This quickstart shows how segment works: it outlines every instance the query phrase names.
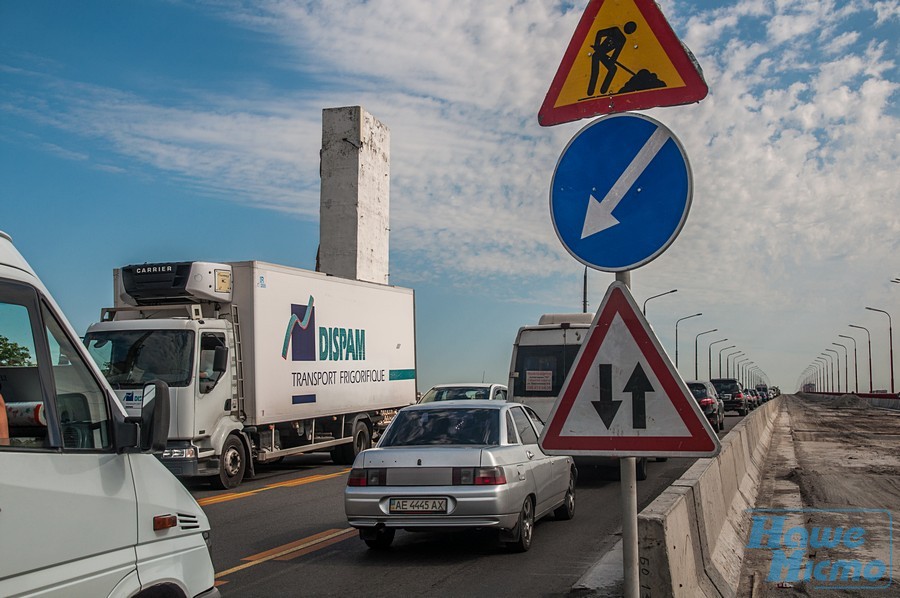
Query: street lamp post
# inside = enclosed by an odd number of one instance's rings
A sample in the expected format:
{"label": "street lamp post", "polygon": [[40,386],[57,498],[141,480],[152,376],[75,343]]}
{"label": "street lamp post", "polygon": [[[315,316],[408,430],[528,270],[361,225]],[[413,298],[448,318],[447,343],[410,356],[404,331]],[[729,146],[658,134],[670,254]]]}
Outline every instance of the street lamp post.
{"label": "street lamp post", "polygon": [[872,357],[871,336],[870,331],[865,327],[852,324],[849,324],[849,327],[855,328],[862,329],[867,332],[868,344],[869,372],[870,384],[870,394],[874,391],[873,379],[872,370]]}
{"label": "street lamp post", "polygon": [[847,346],[836,342],[832,342],[833,345],[841,347],[845,350],[845,385],[844,383],[845,392],[849,392],[849,368],[848,364],[849,358],[849,350]]}
{"label": "street lamp post", "polygon": [[735,378],[736,378],[743,383],[742,377],[743,378],[742,374],[743,364],[750,361],[749,357],[744,356],[739,359],[736,359],[734,363],[734,368]]}
{"label": "street lamp post", "polygon": [[727,337],[719,340],[711,342],[708,348],[708,376],[711,380],[712,377],[711,364],[712,346],[719,343],[728,341]]}
{"label": "street lamp post", "polygon": [[818,392],[825,390],[826,386],[825,380],[827,369],[827,365],[823,357],[819,356],[814,359],[814,361],[817,365],[818,374],[816,383],[817,391]]}
{"label": "street lamp post", "polygon": [[699,379],[698,366],[698,341],[699,337],[717,331],[717,327],[716,329],[711,329],[700,333],[695,336],[695,373],[694,378],[695,380]]}
{"label": "street lamp post", "polygon": [[[829,390],[833,392],[835,391],[835,366],[834,359],[831,354],[832,353],[837,356],[838,355],[837,351],[828,349],[822,354],[827,357],[829,362],[830,372],[830,383]],[[838,385],[839,383],[839,371],[838,373]]]}
{"label": "street lamp post", "polygon": [[[736,363],[737,357],[743,355],[743,351],[737,351],[726,355],[726,377],[732,377],[732,368]],[[735,361],[729,364],[729,361],[731,357],[735,357]]]}
{"label": "street lamp post", "polygon": [[719,359],[718,364],[718,375],[721,379],[722,375],[722,353],[727,350],[736,347],[735,345],[731,345],[720,350],[718,355]]}
{"label": "street lamp post", "polygon": [[677,371],[679,364],[679,358],[678,335],[678,325],[681,321],[695,317],[702,316],[702,312],[691,315],[676,320],[675,329],[675,347],[676,367]]}
{"label": "street lamp post", "polygon": [[645,317],[646,315],[646,308],[647,302],[652,299],[677,292],[677,289],[672,289],[672,290],[656,295],[647,298],[643,303],[642,312]]}
{"label": "street lamp post", "polygon": [[[858,382],[858,364],[857,343],[854,337],[847,335],[841,335],[837,335],[842,338],[846,338],[853,341],[854,354],[855,388],[855,393],[859,393]],[[847,383],[849,387],[849,379]]]}
{"label": "street lamp post", "polygon": [[866,307],[865,309],[885,314],[888,318],[889,324],[889,357],[890,361],[891,391],[892,395],[895,391],[894,380],[893,353],[892,332],[892,323],[890,314],[887,311],[870,307]]}

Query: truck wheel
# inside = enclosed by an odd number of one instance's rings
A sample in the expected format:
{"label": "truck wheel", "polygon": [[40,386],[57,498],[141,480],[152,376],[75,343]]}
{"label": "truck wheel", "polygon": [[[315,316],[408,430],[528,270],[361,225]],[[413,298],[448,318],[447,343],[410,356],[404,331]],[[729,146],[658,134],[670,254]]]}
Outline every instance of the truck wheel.
{"label": "truck wheel", "polygon": [[352,436],[353,440],[352,443],[345,444],[338,447],[331,451],[332,460],[337,464],[347,465],[351,465],[359,453],[371,447],[371,434],[368,427],[365,422],[360,420],[355,423]]}
{"label": "truck wheel", "polygon": [[222,451],[220,469],[219,474],[213,478],[213,484],[220,489],[228,489],[233,488],[239,485],[243,479],[246,469],[246,453],[243,444],[238,437],[234,435],[230,435],[225,442]]}

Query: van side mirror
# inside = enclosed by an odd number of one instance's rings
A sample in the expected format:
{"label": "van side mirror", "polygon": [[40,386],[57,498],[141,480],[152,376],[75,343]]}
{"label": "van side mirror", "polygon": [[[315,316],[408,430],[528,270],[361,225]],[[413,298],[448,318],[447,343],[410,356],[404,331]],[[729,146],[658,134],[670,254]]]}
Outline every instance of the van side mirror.
{"label": "van side mirror", "polygon": [[217,346],[214,351],[213,371],[221,374],[227,371],[228,365],[228,348],[224,346]]}
{"label": "van side mirror", "polygon": [[143,395],[141,415],[141,438],[140,447],[141,451],[160,452],[166,450],[170,417],[170,399],[168,384],[159,380],[146,384],[143,388]]}

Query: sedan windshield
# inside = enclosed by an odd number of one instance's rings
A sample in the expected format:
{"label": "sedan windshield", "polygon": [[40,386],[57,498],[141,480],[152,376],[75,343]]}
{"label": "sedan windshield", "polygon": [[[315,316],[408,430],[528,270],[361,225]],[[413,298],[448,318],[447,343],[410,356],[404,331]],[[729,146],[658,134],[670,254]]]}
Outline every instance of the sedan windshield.
{"label": "sedan windshield", "polygon": [[421,399],[420,403],[427,403],[440,401],[459,400],[473,399],[474,400],[485,400],[490,399],[490,388],[486,387],[477,387],[455,386],[453,387],[439,387],[430,389]]}
{"label": "sedan windshield", "polygon": [[152,380],[159,379],[174,387],[185,386],[191,381],[193,357],[194,335],[193,331],[175,330],[119,330],[103,332],[95,332],[87,334],[84,341],[90,354],[110,384],[115,388],[127,389],[138,388]]}
{"label": "sedan windshield", "polygon": [[434,445],[499,445],[499,418],[500,410],[492,409],[411,409],[400,411],[384,435],[379,447]]}

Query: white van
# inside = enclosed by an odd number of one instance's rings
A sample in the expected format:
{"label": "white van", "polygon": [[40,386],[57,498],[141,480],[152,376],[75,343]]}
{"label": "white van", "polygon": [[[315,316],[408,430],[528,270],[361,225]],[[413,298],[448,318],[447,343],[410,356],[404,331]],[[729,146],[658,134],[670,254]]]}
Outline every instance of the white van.
{"label": "white van", "polygon": [[218,597],[208,545],[209,522],[198,504],[152,453],[165,447],[169,422],[168,388],[160,381],[144,387],[142,416],[129,418],[42,283],[5,233],[0,232],[0,396],[0,488],[0,596]]}

